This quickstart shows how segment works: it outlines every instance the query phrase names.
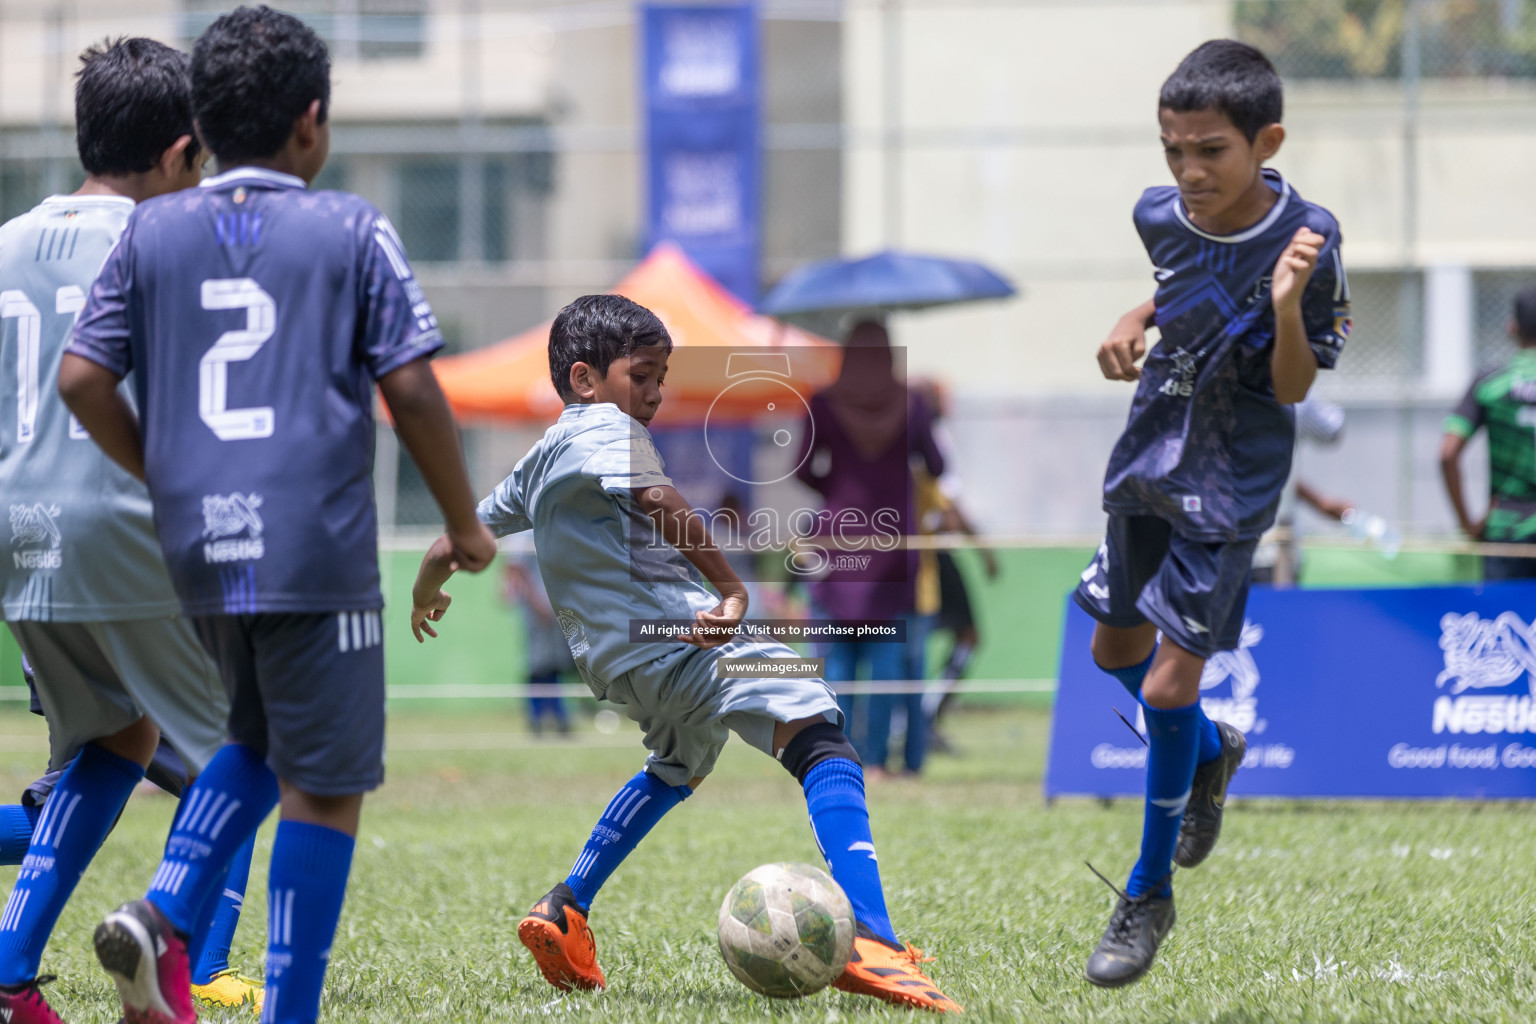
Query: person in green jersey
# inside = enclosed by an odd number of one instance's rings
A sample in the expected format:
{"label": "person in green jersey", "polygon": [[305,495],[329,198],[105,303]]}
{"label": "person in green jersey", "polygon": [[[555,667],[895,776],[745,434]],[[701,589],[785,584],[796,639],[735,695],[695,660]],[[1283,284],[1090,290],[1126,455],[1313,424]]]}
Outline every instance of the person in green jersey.
{"label": "person in green jersey", "polygon": [[[1495,543],[1536,543],[1536,286],[1525,288],[1516,297],[1509,331],[1521,347],[1507,364],[1478,376],[1459,405],[1445,420],[1441,452],[1441,468],[1447,491],[1461,529],[1472,539]],[[1469,439],[1481,428],[1488,430],[1490,504],[1482,520],[1474,520],[1468,512],[1459,461]],[[1484,559],[1484,574],[1487,581],[1536,578],[1536,558],[1489,556]]]}

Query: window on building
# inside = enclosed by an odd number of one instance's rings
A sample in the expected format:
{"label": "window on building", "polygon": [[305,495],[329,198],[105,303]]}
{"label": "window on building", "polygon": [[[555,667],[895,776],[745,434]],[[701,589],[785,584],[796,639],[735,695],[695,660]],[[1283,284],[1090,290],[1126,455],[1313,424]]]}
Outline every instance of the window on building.
{"label": "window on building", "polygon": [[44,160],[13,160],[0,163],[0,222],[7,221],[30,210],[50,193],[67,194],[74,192],[84,183],[86,174],[76,159],[58,160],[51,163]]}
{"label": "window on building", "polygon": [[[284,0],[280,7],[302,19],[326,40],[334,57],[340,60],[408,59],[422,56],[425,50],[429,0]],[[230,0],[182,0],[181,35],[187,41],[195,40],[216,18],[240,5]]]}
{"label": "window on building", "polygon": [[310,184],[312,190],[330,190],[345,191],[349,190],[349,180],[348,167],[345,158],[330,156],[319,174]]}
{"label": "window on building", "polygon": [[1521,270],[1488,269],[1473,271],[1474,314],[1474,363],[1479,371],[1507,362],[1517,349],[1517,342],[1509,334],[1515,297],[1522,290],[1536,285],[1536,271]]}
{"label": "window on building", "polygon": [[8,162],[0,170],[0,222],[7,221],[28,211],[42,198],[42,169],[34,163]]}
{"label": "window on building", "polygon": [[[465,256],[460,234],[464,184],[459,160],[406,160],[397,165],[396,222],[410,258],[416,261],[455,261]],[[528,170],[548,164],[515,156],[486,157],[481,165],[480,213],[468,215],[471,222],[478,224],[481,260],[496,263],[510,259],[516,250],[513,235],[516,230],[514,192],[520,189],[539,193],[539,182]]]}
{"label": "window on building", "polygon": [[451,261],[459,258],[459,167],[456,161],[435,160],[404,162],[398,168],[398,215],[395,219],[410,258],[414,261]]}

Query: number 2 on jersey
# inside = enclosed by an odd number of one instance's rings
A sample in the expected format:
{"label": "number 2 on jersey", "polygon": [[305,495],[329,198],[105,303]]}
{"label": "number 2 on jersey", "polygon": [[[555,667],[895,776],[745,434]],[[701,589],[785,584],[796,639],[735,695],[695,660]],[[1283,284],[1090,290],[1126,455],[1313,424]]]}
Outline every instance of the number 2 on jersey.
{"label": "number 2 on jersey", "polygon": [[267,438],[273,434],[275,415],[273,407],[227,408],[227,364],[251,359],[275,331],[275,301],[253,279],[209,279],[201,285],[201,305],[204,310],[246,309],[246,328],[224,332],[202,358],[199,371],[199,406],[201,418],[219,439],[227,441]]}

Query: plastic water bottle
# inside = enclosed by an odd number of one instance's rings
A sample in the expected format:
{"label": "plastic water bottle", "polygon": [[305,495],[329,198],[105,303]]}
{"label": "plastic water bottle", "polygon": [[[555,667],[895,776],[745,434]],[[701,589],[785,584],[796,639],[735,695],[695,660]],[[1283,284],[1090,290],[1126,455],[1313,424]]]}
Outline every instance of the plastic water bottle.
{"label": "plastic water bottle", "polygon": [[1383,516],[1354,509],[1348,509],[1341,520],[1349,535],[1366,542],[1388,560],[1394,559],[1401,551],[1402,533]]}

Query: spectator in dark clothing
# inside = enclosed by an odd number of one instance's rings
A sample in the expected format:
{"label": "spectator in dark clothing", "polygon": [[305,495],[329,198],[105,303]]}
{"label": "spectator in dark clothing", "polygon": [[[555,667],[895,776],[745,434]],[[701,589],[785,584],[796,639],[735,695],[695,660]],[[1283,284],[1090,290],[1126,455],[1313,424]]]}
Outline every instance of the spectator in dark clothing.
{"label": "spectator in dark clothing", "polygon": [[[797,477],[823,497],[825,515],[818,521],[817,536],[827,555],[825,574],[811,583],[812,598],[820,615],[833,619],[861,621],[908,619],[913,613],[918,554],[896,540],[916,532],[911,464],[916,459],[936,478],[945,468],[932,432],[932,410],[927,401],[907,388],[884,326],[866,321],[854,326],[847,339],[843,364],[836,382],[812,398]],[[852,640],[827,644],[826,679],[834,684],[858,679],[894,680],[907,678],[908,662],[904,643]],[[847,730],[872,776],[883,771],[893,698],[885,694],[858,701],[845,694],[840,699]]]}

